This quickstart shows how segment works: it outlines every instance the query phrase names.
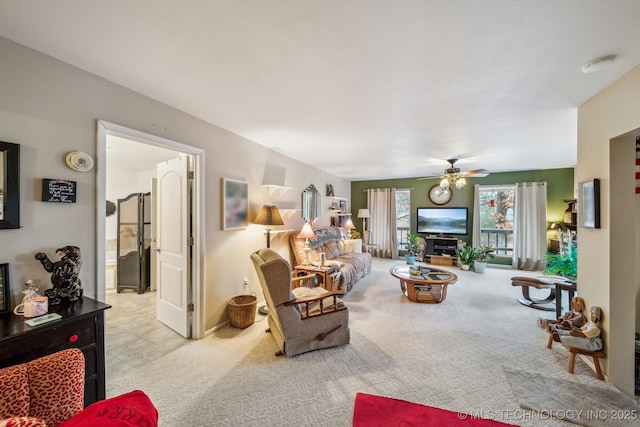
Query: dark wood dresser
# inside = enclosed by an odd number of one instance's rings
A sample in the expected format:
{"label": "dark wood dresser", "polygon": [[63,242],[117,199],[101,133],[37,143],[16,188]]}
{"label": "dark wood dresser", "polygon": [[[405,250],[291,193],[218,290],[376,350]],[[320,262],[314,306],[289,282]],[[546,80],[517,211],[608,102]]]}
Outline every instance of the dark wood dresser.
{"label": "dark wood dresser", "polygon": [[50,307],[49,313],[59,313],[63,318],[33,327],[26,325],[23,317],[12,314],[0,317],[0,368],[22,363],[68,348],[78,348],[85,354],[85,393],[84,402],[86,406],[96,401],[105,399],[106,395],[105,366],[105,341],[104,337],[105,323],[105,311],[110,305],[85,297],[77,302],[66,305]]}

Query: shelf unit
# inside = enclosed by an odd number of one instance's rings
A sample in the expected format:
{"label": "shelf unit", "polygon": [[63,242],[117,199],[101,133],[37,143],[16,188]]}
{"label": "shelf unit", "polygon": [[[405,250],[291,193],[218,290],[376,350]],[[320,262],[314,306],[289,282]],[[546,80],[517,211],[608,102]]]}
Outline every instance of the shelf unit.
{"label": "shelf unit", "polygon": [[274,193],[277,193],[278,197],[280,197],[287,191],[291,189],[291,187],[286,187],[281,185],[269,184],[263,184],[263,187],[266,188],[269,196],[273,196]]}
{"label": "shelf unit", "polygon": [[285,208],[281,209],[279,207],[279,211],[284,220],[286,220],[290,219],[293,215],[293,214],[297,212],[301,212],[301,209],[289,209]]}
{"label": "shelf unit", "polygon": [[445,265],[452,265],[457,261],[456,252],[458,241],[456,238],[425,236],[426,248],[426,257],[432,264]]}

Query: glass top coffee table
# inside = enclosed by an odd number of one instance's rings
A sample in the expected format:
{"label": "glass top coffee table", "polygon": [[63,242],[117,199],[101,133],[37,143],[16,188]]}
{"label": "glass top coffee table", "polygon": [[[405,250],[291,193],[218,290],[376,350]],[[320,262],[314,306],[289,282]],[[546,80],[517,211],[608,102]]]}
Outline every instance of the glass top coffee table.
{"label": "glass top coffee table", "polygon": [[453,273],[444,269],[434,268],[430,266],[410,265],[403,264],[390,268],[390,274],[399,279],[402,292],[407,296],[410,301],[424,303],[440,303],[446,298],[447,286],[457,281],[457,276]]}

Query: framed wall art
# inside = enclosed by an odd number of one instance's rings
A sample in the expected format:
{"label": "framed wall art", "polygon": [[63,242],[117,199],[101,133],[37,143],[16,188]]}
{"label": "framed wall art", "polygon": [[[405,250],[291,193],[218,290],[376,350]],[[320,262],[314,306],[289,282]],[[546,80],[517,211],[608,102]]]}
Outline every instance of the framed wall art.
{"label": "framed wall art", "polygon": [[9,275],[9,263],[4,263],[0,265],[0,315],[11,313],[10,300]]}
{"label": "framed wall art", "polygon": [[594,179],[588,181],[580,182],[578,185],[578,225],[583,228],[600,228],[600,179]]}
{"label": "framed wall art", "polygon": [[248,183],[243,181],[222,178],[222,203],[223,207],[222,220],[222,226],[223,230],[228,230],[245,229],[248,225],[248,207],[249,203],[248,196]]}

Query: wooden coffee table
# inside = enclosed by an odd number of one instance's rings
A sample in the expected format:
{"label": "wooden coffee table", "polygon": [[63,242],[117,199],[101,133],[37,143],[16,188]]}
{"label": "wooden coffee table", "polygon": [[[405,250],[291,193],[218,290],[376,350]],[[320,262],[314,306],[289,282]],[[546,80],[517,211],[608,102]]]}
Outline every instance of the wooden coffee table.
{"label": "wooden coffee table", "polygon": [[[453,273],[447,270],[419,265],[408,265],[404,264],[390,268],[390,274],[399,279],[402,292],[407,296],[410,301],[424,303],[440,303],[446,298],[447,286],[457,281],[457,276]],[[416,270],[420,274],[412,274],[411,270]]]}

